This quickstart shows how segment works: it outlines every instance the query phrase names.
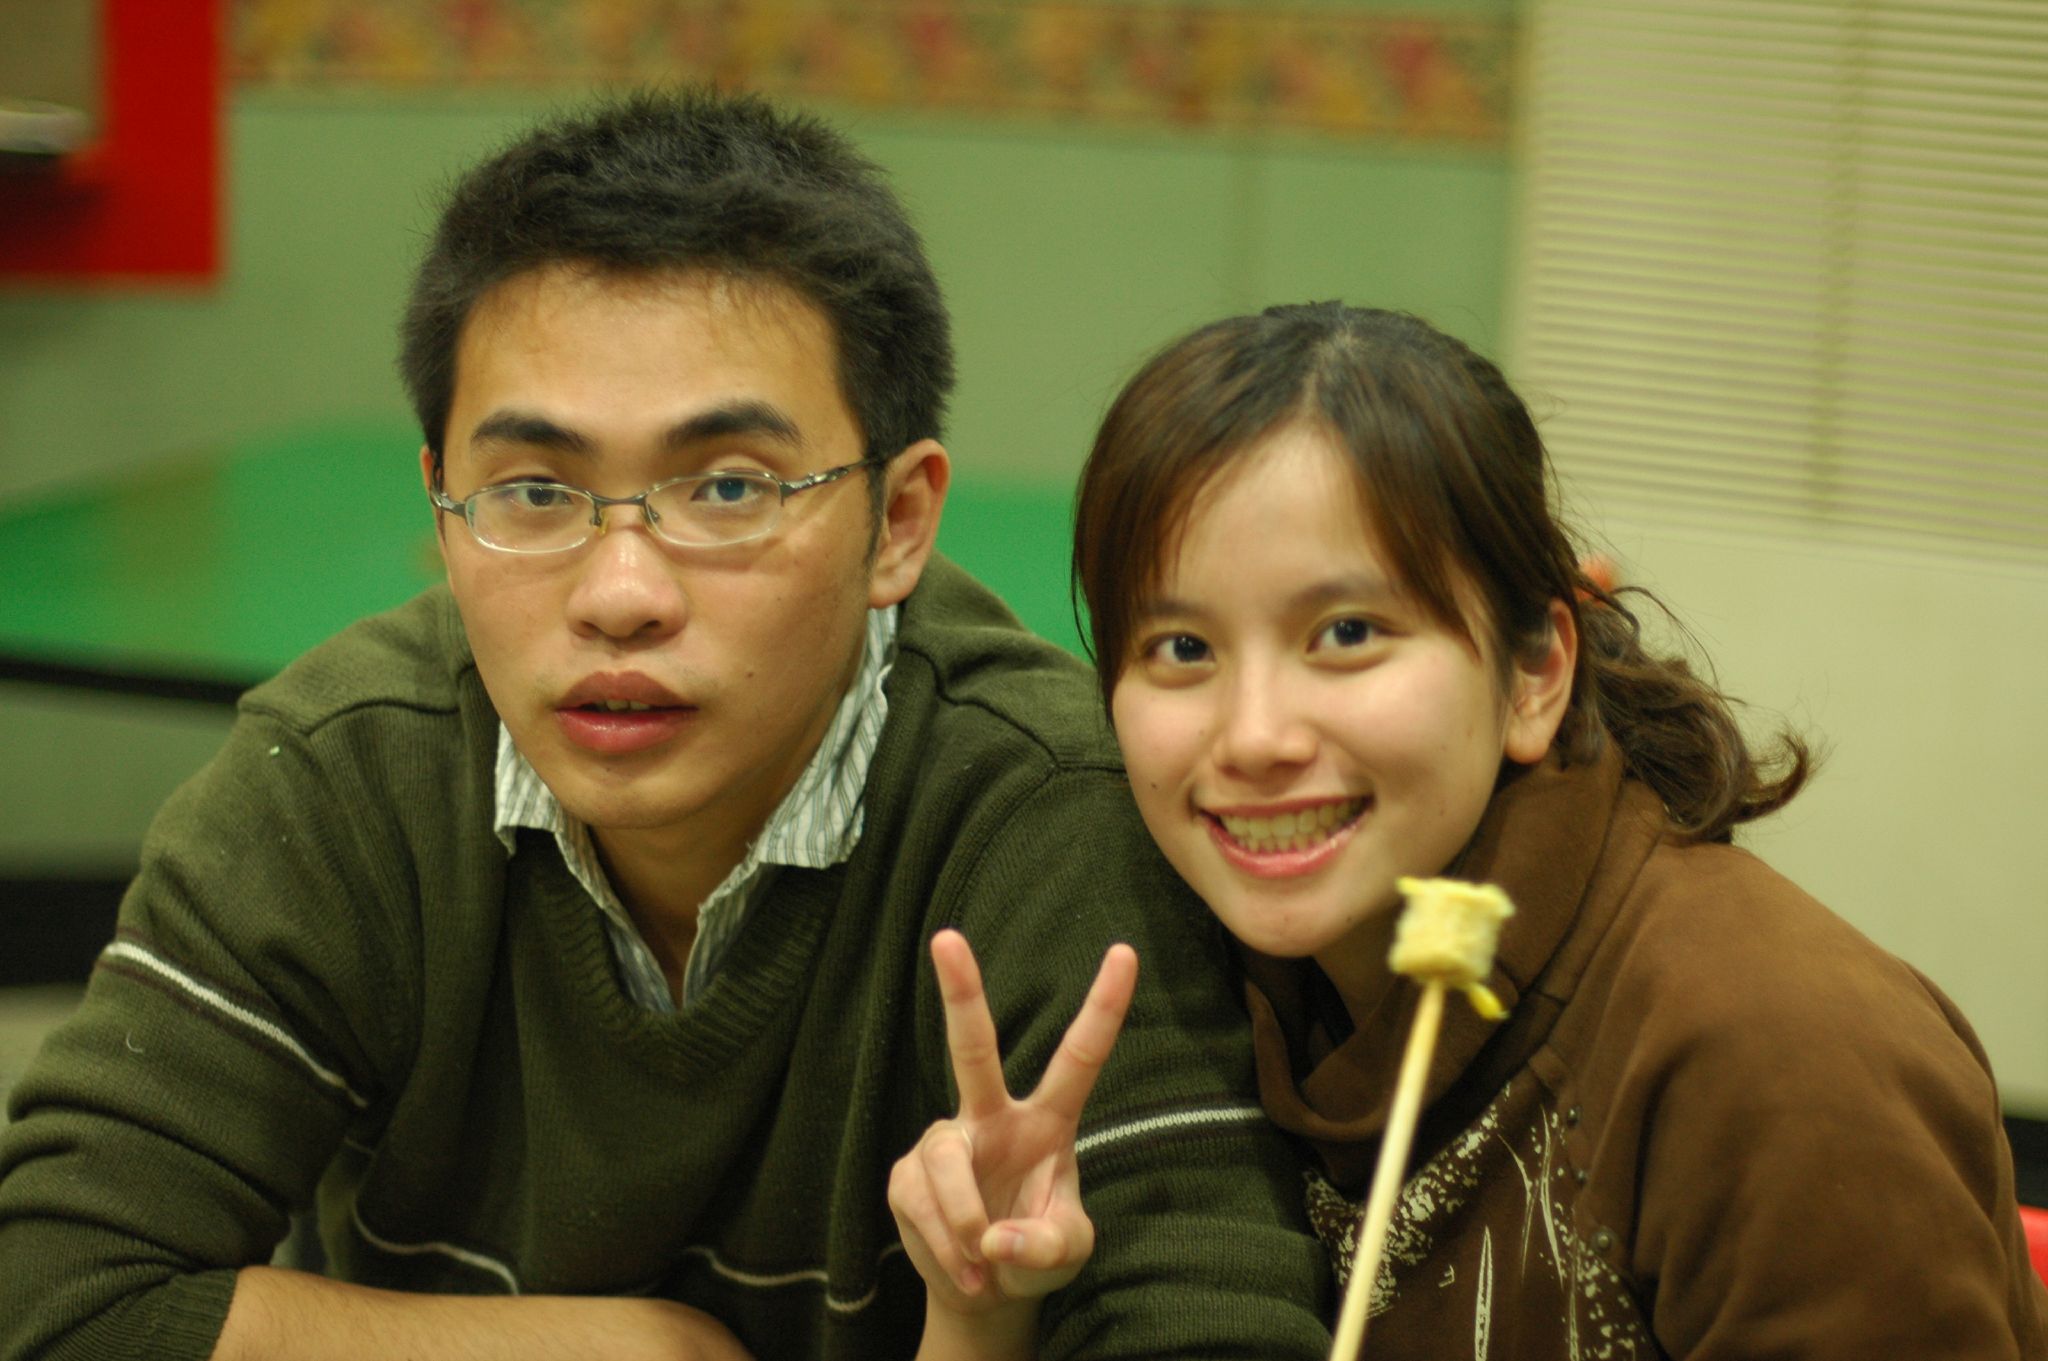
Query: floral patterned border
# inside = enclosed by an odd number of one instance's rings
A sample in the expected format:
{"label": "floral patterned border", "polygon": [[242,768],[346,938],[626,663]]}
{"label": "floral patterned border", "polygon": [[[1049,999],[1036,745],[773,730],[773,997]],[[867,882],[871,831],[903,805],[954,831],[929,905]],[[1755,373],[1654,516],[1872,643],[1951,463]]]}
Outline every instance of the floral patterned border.
{"label": "floral patterned border", "polygon": [[1500,145],[1507,137],[1513,22],[1503,19],[1416,16],[1284,3],[1074,3],[1070,0],[233,0],[232,74],[248,85],[477,88],[705,80],[789,97],[970,115],[1232,130],[1288,130],[1337,137]]}

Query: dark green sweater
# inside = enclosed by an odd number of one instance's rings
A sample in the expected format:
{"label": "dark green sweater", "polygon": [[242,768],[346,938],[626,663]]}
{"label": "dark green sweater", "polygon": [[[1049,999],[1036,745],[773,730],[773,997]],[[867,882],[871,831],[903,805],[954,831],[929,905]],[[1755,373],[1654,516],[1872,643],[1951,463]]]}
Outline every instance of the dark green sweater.
{"label": "dark green sweater", "polygon": [[1023,632],[997,601],[953,567],[936,562],[904,610],[885,733],[869,775],[865,832],[851,860],[826,871],[780,870],[703,998],[675,1017],[639,1010],[620,989],[599,917],[546,835],[524,831],[510,858],[491,830],[496,723],[445,590],[353,627],[247,696],[225,750],[163,810],[80,1013],[56,1033],[13,1095],[14,1124],[0,1138],[0,1357],[181,1360],[208,1356],[242,1265],[268,1260],[293,1211],[315,1196],[334,1275],[368,1284],[431,1292],[658,1293],[711,1310],[761,1358],[908,1356],[922,1320],[922,1291],[884,1203],[888,1168],[952,1102],[942,1014],[923,944],[942,925],[961,926],[980,955],[1014,1088],[1033,1084],[1111,940],[1131,941],[1142,959],[1136,1007],[1083,1121],[1082,1183],[1099,1242],[1087,1271],[1044,1309],[1045,1357],[1322,1356],[1328,1272],[1302,1218],[1300,1172],[1286,1144],[1257,1113],[1250,1047],[1208,916],[1157,855],[1134,812],[1084,668]]}

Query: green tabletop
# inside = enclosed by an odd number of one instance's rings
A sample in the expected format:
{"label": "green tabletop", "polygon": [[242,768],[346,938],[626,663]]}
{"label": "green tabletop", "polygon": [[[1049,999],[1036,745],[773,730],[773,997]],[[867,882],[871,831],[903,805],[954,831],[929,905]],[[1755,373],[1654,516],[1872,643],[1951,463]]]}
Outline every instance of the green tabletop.
{"label": "green tabletop", "polygon": [[[0,655],[22,662],[246,682],[261,678],[354,619],[399,603],[440,577],[431,514],[417,479],[417,435],[405,426],[365,423],[286,432],[160,463],[112,483],[76,488],[0,508],[0,582],[8,583],[0,619]],[[939,546],[1002,595],[1032,629],[1079,651],[1066,593],[1070,491],[1064,486],[989,483],[957,468]]]}

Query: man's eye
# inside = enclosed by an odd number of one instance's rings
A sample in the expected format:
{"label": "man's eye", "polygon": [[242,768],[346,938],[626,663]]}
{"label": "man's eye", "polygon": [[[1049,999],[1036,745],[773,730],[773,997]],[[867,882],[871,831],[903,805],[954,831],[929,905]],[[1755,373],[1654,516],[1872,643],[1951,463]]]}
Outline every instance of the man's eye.
{"label": "man's eye", "polygon": [[708,479],[698,485],[693,499],[698,502],[718,506],[743,506],[767,493],[760,479],[738,476],[722,476]]}
{"label": "man's eye", "polygon": [[529,512],[558,511],[569,507],[576,498],[570,489],[556,485],[540,483],[521,483],[499,489],[499,493],[514,510]]}
{"label": "man's eye", "polygon": [[1316,642],[1319,647],[1351,648],[1360,646],[1372,640],[1378,632],[1368,620],[1356,618],[1342,618],[1329,623],[1317,636]]}

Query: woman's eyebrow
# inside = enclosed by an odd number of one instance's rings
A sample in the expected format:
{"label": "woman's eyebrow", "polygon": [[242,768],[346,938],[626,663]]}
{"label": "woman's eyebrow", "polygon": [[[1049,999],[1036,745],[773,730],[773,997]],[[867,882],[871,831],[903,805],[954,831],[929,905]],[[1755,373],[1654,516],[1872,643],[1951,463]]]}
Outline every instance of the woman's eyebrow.
{"label": "woman's eyebrow", "polygon": [[1348,574],[1313,583],[1293,594],[1291,604],[1305,611],[1315,611],[1334,604],[1360,602],[1384,607],[1398,601],[1402,595],[1381,574],[1360,572]]}
{"label": "woman's eyebrow", "polygon": [[[1383,608],[1400,600],[1403,595],[1378,573],[1360,572],[1316,581],[1284,597],[1284,605],[1291,610],[1309,614],[1339,603],[1360,603]],[[1208,612],[1198,602],[1173,596],[1153,596],[1142,601],[1130,612],[1133,620],[1148,622],[1161,617],[1201,618]]]}
{"label": "woman's eyebrow", "polygon": [[1148,624],[1163,617],[1186,618],[1201,616],[1204,612],[1200,606],[1194,602],[1171,596],[1151,596],[1139,602],[1131,612],[1132,622]]}
{"label": "woman's eyebrow", "polygon": [[[1389,608],[1404,597],[1383,575],[1375,572],[1357,572],[1315,581],[1282,598],[1282,607],[1291,612],[1314,613],[1338,604],[1361,604],[1375,608]],[[1162,618],[1201,620],[1207,616],[1208,610],[1197,601],[1163,594],[1146,598],[1133,609],[1130,616],[1134,622],[1148,624]]]}

